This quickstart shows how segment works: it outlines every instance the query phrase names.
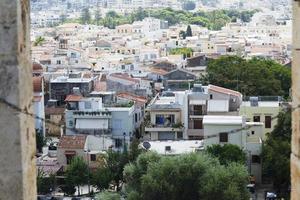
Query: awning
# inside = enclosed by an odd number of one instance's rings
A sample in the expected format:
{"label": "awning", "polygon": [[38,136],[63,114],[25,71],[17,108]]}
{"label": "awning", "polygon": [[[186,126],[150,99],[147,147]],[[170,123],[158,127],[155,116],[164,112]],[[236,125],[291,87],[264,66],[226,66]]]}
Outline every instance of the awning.
{"label": "awning", "polygon": [[76,122],[76,129],[100,129],[100,130],[104,129],[108,129],[108,119],[77,119]]}
{"label": "awning", "polygon": [[193,105],[206,105],[206,100],[190,100],[190,103],[188,104]]}
{"label": "awning", "polygon": [[65,155],[76,155],[76,151],[65,151]]}

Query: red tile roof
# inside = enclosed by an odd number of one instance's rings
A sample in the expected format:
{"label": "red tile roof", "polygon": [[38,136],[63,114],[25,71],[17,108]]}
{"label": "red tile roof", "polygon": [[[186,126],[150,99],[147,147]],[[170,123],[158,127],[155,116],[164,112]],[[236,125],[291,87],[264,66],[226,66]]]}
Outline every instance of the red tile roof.
{"label": "red tile roof", "polygon": [[78,95],[70,94],[72,95],[68,95],[65,100],[67,102],[73,102],[80,101],[82,98],[82,96]]}
{"label": "red tile roof", "polygon": [[221,87],[213,85],[209,85],[208,89],[209,87],[209,91],[210,90],[217,92],[224,93],[224,94],[228,94],[236,96],[240,96],[241,98],[242,94],[241,93],[236,91]]}
{"label": "red tile roof", "polygon": [[140,96],[126,92],[120,92],[122,93],[118,93],[117,96],[123,98],[134,101],[141,104],[145,104],[147,102],[147,98],[146,98],[142,96]]}
{"label": "red tile roof", "polygon": [[35,77],[31,78],[33,79],[33,91],[36,92],[42,92],[42,82],[43,84],[42,77],[40,76]]}
{"label": "red tile roof", "polygon": [[38,63],[35,62],[34,61],[32,66],[33,68],[32,67],[33,71],[42,71],[43,69],[42,65]]}
{"label": "red tile roof", "polygon": [[84,135],[72,135],[74,136],[68,135],[70,136],[65,135],[61,137],[58,146],[58,148],[67,149],[84,149],[85,142],[86,140],[86,136]]}

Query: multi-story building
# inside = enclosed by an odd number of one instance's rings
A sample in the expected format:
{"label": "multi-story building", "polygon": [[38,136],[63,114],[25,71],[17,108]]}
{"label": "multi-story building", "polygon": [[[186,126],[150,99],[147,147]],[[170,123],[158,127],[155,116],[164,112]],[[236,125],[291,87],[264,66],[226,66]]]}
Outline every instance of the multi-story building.
{"label": "multi-story building", "polygon": [[133,135],[134,135],[138,125],[142,119],[135,116],[141,116],[141,110],[136,108],[135,104],[131,101],[112,102],[108,105],[104,105],[102,102],[102,98],[90,97],[92,98],[85,98],[81,96],[75,95],[69,95],[66,99],[67,104],[67,108],[65,112],[66,130],[66,135],[72,135],[79,134],[105,136],[113,139],[114,143],[113,148],[116,150],[121,150],[123,148],[128,146]]}
{"label": "multi-story building", "polygon": [[87,78],[83,77],[81,73],[70,73],[69,76],[63,76],[50,80],[50,98],[58,101],[58,104],[64,104],[64,100],[66,99],[67,95],[74,93],[78,93],[84,96],[88,96],[93,90],[94,86],[94,78]]}
{"label": "multi-story building", "polygon": [[[163,96],[157,96],[148,107],[147,111],[150,113],[151,119],[150,127],[147,125],[145,131],[148,132],[151,139],[203,139],[204,134],[203,123],[203,117],[207,115],[222,115],[226,116],[239,115],[238,111],[239,107],[242,102],[242,95],[238,92],[213,85],[203,86],[199,84],[194,84],[194,86],[191,90],[171,92],[169,91],[163,93]],[[180,127],[180,131],[174,128],[169,130],[168,137],[164,138],[155,136],[157,132],[162,130],[153,129],[152,126],[160,126],[160,123],[167,121],[159,119],[161,113],[167,113],[167,116],[171,115],[171,124],[168,124],[169,128],[175,125],[175,127]],[[181,116],[176,118],[175,116]]]}
{"label": "multi-story building", "polygon": [[246,122],[246,118],[243,116],[234,116],[208,115],[203,117],[204,137],[204,147],[205,147],[217,144],[223,145],[226,144],[233,144],[238,146],[245,151],[247,156],[248,160],[249,173],[255,177],[257,183],[261,183],[261,160],[260,156],[262,151],[262,143],[263,127],[263,123],[259,122]]}
{"label": "multi-story building", "polygon": [[241,106],[239,111],[239,115],[244,116],[245,116],[247,121],[250,122],[262,122],[264,125],[264,129],[263,131],[264,133],[262,137],[264,139],[266,139],[266,134],[272,132],[272,131],[277,123],[277,119],[278,115],[283,108],[282,99],[281,97],[272,97],[262,96],[260,97],[249,97],[249,99],[243,102]]}

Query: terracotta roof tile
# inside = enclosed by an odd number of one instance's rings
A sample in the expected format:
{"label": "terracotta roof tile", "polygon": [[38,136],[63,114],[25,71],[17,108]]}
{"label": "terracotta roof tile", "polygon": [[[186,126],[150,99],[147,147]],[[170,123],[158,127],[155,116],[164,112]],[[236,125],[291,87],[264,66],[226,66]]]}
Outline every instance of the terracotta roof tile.
{"label": "terracotta roof tile", "polygon": [[217,92],[228,94],[229,94],[236,96],[241,96],[243,95],[239,92],[225,88],[213,85],[209,85],[208,89],[209,87],[209,91],[210,90]]}
{"label": "terracotta roof tile", "polygon": [[84,149],[86,138],[86,136],[84,135],[76,135],[70,136],[72,135],[67,136],[65,135],[61,137],[59,142],[58,147],[64,149]]}
{"label": "terracotta roof tile", "polygon": [[65,101],[69,102],[73,102],[80,101],[82,98],[82,96],[78,95],[70,94],[72,95],[68,95],[65,100]]}
{"label": "terracotta roof tile", "polygon": [[147,102],[147,98],[146,98],[142,96],[140,96],[126,92],[120,92],[122,93],[118,93],[117,96],[123,98],[128,99],[134,101],[138,102],[136,103],[145,104]]}

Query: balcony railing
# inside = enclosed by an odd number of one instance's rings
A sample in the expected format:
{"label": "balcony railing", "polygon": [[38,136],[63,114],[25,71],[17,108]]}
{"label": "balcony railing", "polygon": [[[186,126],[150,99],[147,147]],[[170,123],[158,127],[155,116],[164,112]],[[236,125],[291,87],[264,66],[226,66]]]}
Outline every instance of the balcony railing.
{"label": "balcony railing", "polygon": [[94,111],[76,111],[72,113],[74,114],[72,115],[77,116],[93,116],[97,117],[95,116],[102,117],[111,117],[111,112]]}

